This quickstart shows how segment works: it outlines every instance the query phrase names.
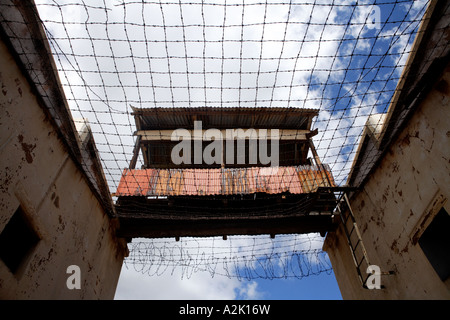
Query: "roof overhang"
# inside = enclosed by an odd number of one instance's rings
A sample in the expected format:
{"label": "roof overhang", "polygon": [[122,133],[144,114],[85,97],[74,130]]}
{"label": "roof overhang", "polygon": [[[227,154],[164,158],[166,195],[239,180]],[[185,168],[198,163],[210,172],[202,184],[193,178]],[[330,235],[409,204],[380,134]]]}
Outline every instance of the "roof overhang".
{"label": "roof overhang", "polygon": [[151,130],[174,129],[180,128],[189,129],[194,129],[194,121],[201,121],[203,128],[207,129],[212,128],[218,129],[237,128],[260,128],[293,129],[310,130],[313,118],[318,115],[318,109],[257,107],[259,108],[241,107],[202,107],[182,108],[178,107],[174,108],[167,107],[141,108],[132,107],[133,113],[136,123],[137,130]]}

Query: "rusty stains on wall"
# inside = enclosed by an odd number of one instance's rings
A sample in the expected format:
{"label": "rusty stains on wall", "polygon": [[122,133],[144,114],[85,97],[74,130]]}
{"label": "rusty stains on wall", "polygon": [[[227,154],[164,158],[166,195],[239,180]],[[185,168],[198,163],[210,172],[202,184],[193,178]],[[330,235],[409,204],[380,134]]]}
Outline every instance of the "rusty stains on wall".
{"label": "rusty stains on wall", "polygon": [[28,144],[24,142],[24,138],[22,134],[21,133],[18,137],[19,142],[21,145],[21,147],[25,155],[25,160],[26,158],[27,163],[31,164],[33,161],[33,155],[34,157],[33,151],[36,147],[36,144]]}

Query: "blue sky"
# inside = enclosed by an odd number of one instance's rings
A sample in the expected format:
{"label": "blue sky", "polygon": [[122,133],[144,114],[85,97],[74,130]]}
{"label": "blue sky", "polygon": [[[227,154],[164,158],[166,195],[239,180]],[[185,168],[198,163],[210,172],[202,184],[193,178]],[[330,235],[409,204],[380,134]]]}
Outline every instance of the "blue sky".
{"label": "blue sky", "polygon": [[[87,118],[91,125],[111,192],[116,190],[123,169],[128,167],[134,144],[135,125],[130,106],[143,107],[173,107],[218,106],[319,108],[319,115],[312,125],[320,130],[314,141],[322,161],[330,166],[337,184],[345,183],[357,146],[362,129],[369,115],[386,111],[409,52],[420,19],[428,1],[371,1],[339,1],[311,0],[285,1],[188,1],[131,1],[108,0],[85,3],[72,0],[36,0],[54,55],[63,87],[74,118]],[[339,299],[340,295],[333,275],[322,274],[301,279],[240,281],[198,272],[189,279],[167,273],[155,278],[123,267],[116,297],[122,299],[189,298]]]}
{"label": "blue sky", "polygon": [[342,299],[334,274],[329,274],[323,274],[311,276],[300,280],[296,279],[266,280],[257,280],[259,292],[262,292],[263,299],[272,300],[338,300]]}

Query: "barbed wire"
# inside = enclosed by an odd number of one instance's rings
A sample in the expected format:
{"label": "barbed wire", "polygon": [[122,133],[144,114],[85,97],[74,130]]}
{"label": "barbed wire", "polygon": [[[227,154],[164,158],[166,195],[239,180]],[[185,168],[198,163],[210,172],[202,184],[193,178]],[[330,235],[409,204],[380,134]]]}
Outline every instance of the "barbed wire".
{"label": "barbed wire", "polygon": [[194,274],[200,272],[208,272],[211,277],[218,276],[223,276],[240,280],[269,279],[269,280],[291,278],[301,279],[306,277],[323,273],[332,274],[332,267],[327,255],[321,248],[322,238],[314,233],[307,235],[278,235],[275,239],[271,239],[267,236],[250,237],[234,236],[230,237],[226,240],[219,238],[183,238],[175,243],[167,239],[136,239],[129,244],[130,254],[125,260],[125,266],[133,269],[137,272],[151,276],[161,276],[165,274],[175,275],[188,279]]}

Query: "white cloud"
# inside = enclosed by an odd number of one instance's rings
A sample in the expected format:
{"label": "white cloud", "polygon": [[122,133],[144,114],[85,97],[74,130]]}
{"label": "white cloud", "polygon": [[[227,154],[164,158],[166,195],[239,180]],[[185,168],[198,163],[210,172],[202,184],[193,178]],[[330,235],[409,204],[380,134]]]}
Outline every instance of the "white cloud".
{"label": "white cloud", "polygon": [[[237,280],[219,276],[213,278],[207,273],[198,273],[194,274],[188,279],[183,279],[178,275],[164,274],[160,276],[151,276],[137,272],[132,267],[128,269],[123,266],[116,292],[115,299],[120,300],[132,299],[137,300],[232,300],[236,298],[238,294],[245,294],[246,287],[244,283]],[[251,294],[256,295],[256,291],[252,291]]]}
{"label": "white cloud", "polygon": [[245,286],[241,286],[239,293],[240,296],[245,300],[255,300],[262,299],[263,293],[259,292],[258,289],[258,283],[253,281],[254,282],[248,282],[243,285]]}

